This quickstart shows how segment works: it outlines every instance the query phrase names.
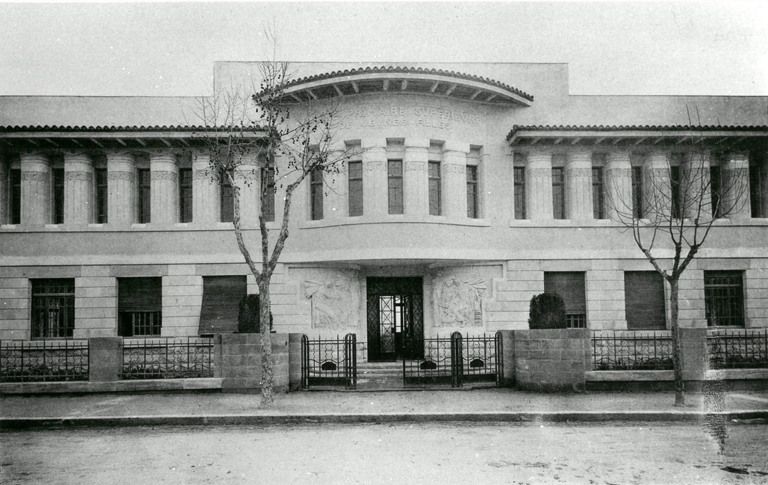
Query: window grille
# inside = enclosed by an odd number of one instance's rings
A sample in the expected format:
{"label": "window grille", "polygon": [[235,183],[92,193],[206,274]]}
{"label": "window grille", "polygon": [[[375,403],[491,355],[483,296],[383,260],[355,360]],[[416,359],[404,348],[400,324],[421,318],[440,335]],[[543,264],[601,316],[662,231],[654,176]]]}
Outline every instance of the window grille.
{"label": "window grille", "polygon": [[388,160],[388,214],[404,214],[403,193],[403,168],[402,160]]}
{"label": "window grille", "polygon": [[323,173],[322,168],[317,168],[311,172],[311,181],[310,185],[311,195],[311,220],[321,220],[323,217]]}
{"label": "window grille", "polygon": [[53,184],[53,196],[52,200],[53,204],[53,212],[52,210],[53,217],[52,224],[63,224],[64,220],[64,195],[65,189],[64,172],[64,168],[52,168]]}
{"label": "window grille", "polygon": [[467,216],[470,218],[479,218],[478,195],[478,167],[474,165],[468,165],[466,168],[467,190]]}
{"label": "window grille", "polygon": [[41,280],[32,280],[32,321],[31,338],[72,338],[75,324],[75,288],[74,279],[43,279]]}
{"label": "window grille", "polygon": [[565,179],[564,168],[560,167],[552,168],[552,179],[553,213],[554,219],[565,219]]}
{"label": "window grille", "polygon": [[179,196],[180,222],[185,223],[193,222],[193,184],[192,169],[188,168],[183,168],[179,170]]}
{"label": "window grille", "polygon": [[592,172],[593,219],[605,219],[604,202],[604,192],[603,167],[593,167]]}
{"label": "window grille", "polygon": [[271,222],[275,220],[275,193],[274,168],[262,168],[260,174],[262,180],[266,180],[267,186],[267,193],[264,201],[264,205],[262,213],[266,222]]}
{"label": "window grille", "polygon": [[705,297],[705,307],[708,326],[744,326],[743,274],[739,271],[705,271],[704,275]]}
{"label": "window grille", "polygon": [[632,194],[632,199],[633,217],[636,219],[641,219],[645,217],[645,214],[643,208],[643,168],[639,166],[633,166],[631,172]]}
{"label": "window grille", "polygon": [[359,216],[363,215],[363,177],[362,162],[358,161],[348,163],[348,194],[349,216]]}
{"label": "window grille", "polygon": [[566,314],[566,328],[586,328],[586,314]]}
{"label": "window grille", "polygon": [[118,278],[118,334],[123,337],[142,336],[154,336],[161,335],[162,321],[162,279],[158,277],[135,277],[131,278]]}
{"label": "window grille", "polygon": [[151,173],[149,169],[138,169],[138,223],[151,223]]}
{"label": "window grille", "polygon": [[430,161],[428,164],[429,190],[429,214],[438,216],[442,214],[441,199],[441,165],[439,161]]}
{"label": "window grille", "polygon": [[95,183],[96,189],[95,193],[96,201],[96,222],[100,224],[104,224],[108,223],[108,170],[104,168],[97,168],[95,171]]}
{"label": "window grille", "polygon": [[9,213],[9,220],[11,224],[21,224],[21,169],[10,169],[10,176]]}
{"label": "window grille", "polygon": [[514,187],[514,199],[515,219],[526,219],[526,207],[525,200],[526,196],[525,177],[525,167],[516,167],[513,169]]}
{"label": "window grille", "polygon": [[220,175],[220,222],[233,222],[234,218],[234,190],[226,173],[222,172]]}

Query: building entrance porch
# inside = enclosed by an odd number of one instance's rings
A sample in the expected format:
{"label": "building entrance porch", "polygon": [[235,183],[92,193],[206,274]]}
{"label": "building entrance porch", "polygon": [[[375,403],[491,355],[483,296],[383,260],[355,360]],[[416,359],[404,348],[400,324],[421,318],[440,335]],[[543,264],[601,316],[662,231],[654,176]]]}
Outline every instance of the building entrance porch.
{"label": "building entrance porch", "polygon": [[421,277],[367,277],[367,318],[368,360],[372,362],[381,361],[392,361],[402,358],[420,358],[423,354],[423,346],[405,345],[409,341],[421,341],[424,337],[423,312],[423,283]]}

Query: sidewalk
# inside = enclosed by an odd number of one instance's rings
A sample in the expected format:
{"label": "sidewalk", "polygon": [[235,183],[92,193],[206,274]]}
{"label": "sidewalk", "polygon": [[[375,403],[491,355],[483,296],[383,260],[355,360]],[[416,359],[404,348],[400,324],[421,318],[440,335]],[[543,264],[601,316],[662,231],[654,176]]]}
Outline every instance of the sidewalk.
{"label": "sidewalk", "polygon": [[[68,396],[0,396],[0,429],[24,429],[38,427],[233,424],[351,423],[409,421],[547,421],[569,422],[632,421],[699,421],[707,414],[705,395],[688,393],[686,408],[675,408],[673,393],[624,393],[540,394],[504,389],[485,389],[465,391],[438,390],[383,392],[298,392],[277,395],[274,409],[259,410],[260,394],[191,393],[179,394],[99,394]],[[768,417],[768,392],[732,392],[725,395],[723,411],[732,419],[765,421]]]}

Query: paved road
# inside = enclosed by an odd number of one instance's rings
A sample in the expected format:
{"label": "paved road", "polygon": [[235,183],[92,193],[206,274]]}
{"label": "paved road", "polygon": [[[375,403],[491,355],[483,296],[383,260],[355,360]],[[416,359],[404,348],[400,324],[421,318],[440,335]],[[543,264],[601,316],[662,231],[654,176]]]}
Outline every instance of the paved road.
{"label": "paved road", "polygon": [[768,483],[768,425],[731,425],[725,453],[720,456],[717,445],[698,425],[636,424],[611,425],[471,424],[404,424],[249,427],[186,427],[86,429],[9,432],[0,434],[0,482],[7,484],[27,483],[66,484],[124,484],[141,485],[157,483],[189,484],[208,483],[317,484],[493,484],[581,483],[590,484],[701,483]]}

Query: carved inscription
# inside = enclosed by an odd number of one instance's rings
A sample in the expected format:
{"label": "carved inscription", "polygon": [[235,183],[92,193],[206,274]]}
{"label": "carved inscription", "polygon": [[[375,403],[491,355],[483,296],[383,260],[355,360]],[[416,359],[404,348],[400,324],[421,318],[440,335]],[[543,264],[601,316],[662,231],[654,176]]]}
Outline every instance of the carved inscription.
{"label": "carved inscription", "polygon": [[479,125],[481,121],[480,116],[463,110],[452,109],[448,107],[427,105],[403,106],[381,104],[347,109],[342,112],[342,127],[349,129],[356,127],[370,128],[391,127],[422,127],[442,129],[451,129],[455,124],[470,125]]}

